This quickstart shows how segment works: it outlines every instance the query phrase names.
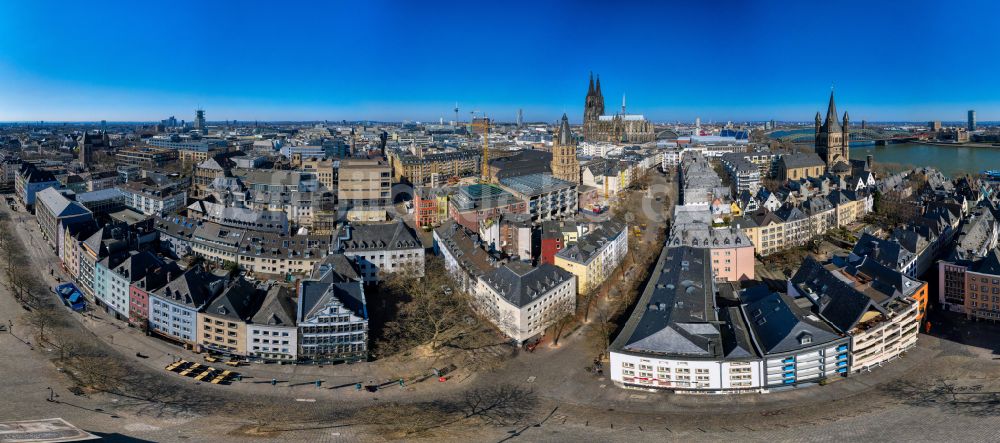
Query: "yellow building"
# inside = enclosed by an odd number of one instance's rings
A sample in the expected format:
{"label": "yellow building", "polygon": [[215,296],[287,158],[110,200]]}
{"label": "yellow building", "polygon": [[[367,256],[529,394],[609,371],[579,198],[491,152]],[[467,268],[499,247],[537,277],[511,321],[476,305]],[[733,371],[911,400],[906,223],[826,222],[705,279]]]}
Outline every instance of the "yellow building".
{"label": "yellow building", "polygon": [[243,356],[247,355],[247,324],[257,312],[263,300],[265,293],[243,278],[239,278],[210,303],[203,311],[198,313],[197,343],[202,350],[230,355]]}
{"label": "yellow building", "polygon": [[576,276],[578,293],[585,294],[599,287],[617,268],[628,252],[627,225],[609,221],[580,237],[576,243],[561,250],[554,256],[554,264]]}

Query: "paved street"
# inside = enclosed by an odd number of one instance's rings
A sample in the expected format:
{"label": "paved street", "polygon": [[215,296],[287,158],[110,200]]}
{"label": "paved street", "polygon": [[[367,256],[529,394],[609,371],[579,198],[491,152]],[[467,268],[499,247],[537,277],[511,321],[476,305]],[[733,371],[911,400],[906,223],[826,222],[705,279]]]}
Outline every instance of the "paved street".
{"label": "paved street", "polygon": [[[359,382],[388,380],[424,370],[385,362],[335,366],[255,365],[241,370],[253,378],[231,386],[204,385],[161,369],[176,357],[199,361],[201,357],[147,336],[99,313],[85,317],[67,312],[97,340],[125,362],[163,378],[187,396],[209,395],[231,403],[267,398],[298,408],[332,411],[325,425],[259,437],[259,442],[292,438],[320,441],[377,440],[366,424],[350,421],[350,412],[379,402],[422,403],[455,395],[474,387],[508,383],[530,389],[539,401],[528,425],[467,430],[456,424],[447,434],[427,438],[438,441],[499,441],[509,438],[531,441],[619,441],[629,436],[699,441],[737,438],[741,440],[804,440],[883,439],[886,435],[918,441],[941,440],[960,434],[965,441],[996,441],[1000,422],[995,391],[1000,391],[1000,364],[996,358],[1000,327],[984,323],[970,324],[957,316],[932,317],[932,336],[922,335],[917,348],[883,368],[823,386],[761,395],[697,396],[622,390],[585,370],[594,359],[580,328],[554,348],[545,346],[530,354],[524,353],[490,376],[409,385],[405,390],[394,385],[375,394],[354,391],[353,387],[326,388]],[[245,424],[245,420],[231,414],[196,411],[157,415],[111,394],[72,395],[68,379],[50,362],[52,352],[31,349],[25,342],[32,340],[19,316],[21,309],[5,291],[0,296],[0,309],[14,323],[13,334],[0,332],[0,372],[8,376],[0,394],[20,401],[0,403],[0,419],[15,420],[59,416],[90,432],[153,441],[245,441],[233,432]],[[48,284],[56,283],[46,270],[57,262],[30,217],[15,226]],[[58,396],[55,403],[46,401],[49,386]],[[322,390],[310,383],[318,379],[325,381]],[[282,381],[274,388],[268,381],[272,378]],[[149,359],[134,357],[139,350]]]}

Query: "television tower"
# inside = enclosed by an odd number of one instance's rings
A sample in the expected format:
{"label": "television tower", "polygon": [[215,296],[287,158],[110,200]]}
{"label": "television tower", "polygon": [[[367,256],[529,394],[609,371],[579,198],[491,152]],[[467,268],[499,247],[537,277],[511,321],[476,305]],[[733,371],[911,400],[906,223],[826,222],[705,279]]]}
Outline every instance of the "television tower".
{"label": "television tower", "polygon": [[459,124],[459,107],[457,101],[454,108],[455,118],[454,126],[458,126]]}

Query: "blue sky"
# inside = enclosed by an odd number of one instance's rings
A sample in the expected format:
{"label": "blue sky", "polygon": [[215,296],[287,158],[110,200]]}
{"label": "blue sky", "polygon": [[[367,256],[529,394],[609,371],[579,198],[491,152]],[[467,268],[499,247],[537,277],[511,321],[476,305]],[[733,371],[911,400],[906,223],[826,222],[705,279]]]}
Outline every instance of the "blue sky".
{"label": "blue sky", "polygon": [[528,120],[554,121],[566,111],[574,122],[581,119],[588,72],[600,73],[608,110],[619,109],[622,92],[627,94],[630,112],[643,113],[657,121],[777,119],[807,120],[824,107],[831,85],[835,83],[839,108],[849,110],[853,120],[963,120],[967,109],[977,109],[980,120],[1000,120],[999,35],[995,24],[1000,8],[996,2],[811,2],[807,1],[601,2],[396,2],[204,1],[134,2],[0,1],[0,120],[158,120],[171,115],[190,120],[196,107],[205,107],[209,120],[330,119],[449,120],[456,100],[464,120],[471,110],[483,111],[500,120],[512,120],[520,107]]}

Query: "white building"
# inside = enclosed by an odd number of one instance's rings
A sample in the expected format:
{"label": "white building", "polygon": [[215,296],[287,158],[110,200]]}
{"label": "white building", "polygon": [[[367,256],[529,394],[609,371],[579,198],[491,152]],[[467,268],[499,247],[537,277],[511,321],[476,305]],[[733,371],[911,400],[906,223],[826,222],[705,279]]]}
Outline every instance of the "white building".
{"label": "white building", "polygon": [[576,309],[576,280],[573,275],[553,265],[545,264],[536,267],[520,262],[512,262],[480,278],[474,295],[478,309],[508,336],[521,343],[544,333],[546,328],[567,316],[573,314]]}
{"label": "white building", "polygon": [[419,276],[423,276],[424,266],[424,247],[412,231],[401,220],[393,223],[346,225],[335,231],[333,251],[338,252],[353,260],[359,269],[365,283],[377,282],[381,273],[403,271],[414,272]]}
{"label": "white building", "polygon": [[247,356],[272,361],[296,361],[298,354],[298,328],[295,323],[296,315],[296,305],[286,287],[274,285],[269,288],[266,297],[258,311],[247,325]]}

